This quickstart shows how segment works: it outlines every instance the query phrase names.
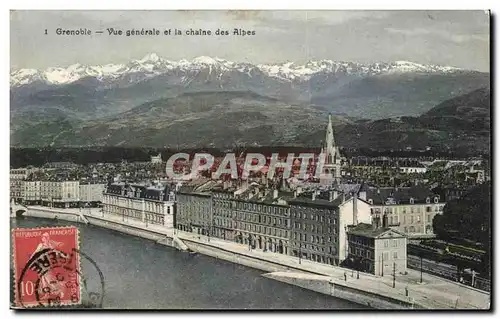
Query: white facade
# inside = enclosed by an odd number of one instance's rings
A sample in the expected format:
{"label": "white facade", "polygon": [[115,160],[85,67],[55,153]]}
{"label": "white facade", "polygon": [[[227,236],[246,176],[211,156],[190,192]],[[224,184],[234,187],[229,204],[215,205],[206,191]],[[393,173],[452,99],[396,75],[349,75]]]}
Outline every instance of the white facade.
{"label": "white facade", "polygon": [[426,167],[399,167],[400,173],[408,174],[417,173],[426,173],[427,169]]}
{"label": "white facade", "polygon": [[41,199],[41,182],[39,181],[23,181],[22,184],[23,184],[22,189],[22,198],[24,202],[29,202],[40,201]]}
{"label": "white facade", "polygon": [[151,156],[151,163],[155,164],[160,163],[162,163],[162,157],[160,152],[157,156]]}
{"label": "white facade", "polygon": [[356,205],[353,205],[354,203],[353,197],[352,197],[339,205],[339,260],[342,261],[347,258],[348,252],[348,245],[346,233],[347,231],[347,226],[352,225],[359,223],[371,223],[371,212],[370,210],[371,206],[366,202],[356,197]]}
{"label": "white facade", "polygon": [[75,202],[79,201],[79,181],[40,181],[41,195],[41,201],[62,202]]}
{"label": "white facade", "polygon": [[390,276],[395,271],[396,275],[407,272],[407,238],[396,232],[390,230],[376,237],[374,243],[375,244],[374,251],[374,273],[378,276]]}
{"label": "white facade", "polygon": [[174,209],[175,201],[159,201],[140,198],[126,197],[113,194],[109,194],[103,193],[103,214],[113,214],[123,216],[124,219],[131,218],[147,223],[147,222],[151,223],[160,224],[170,228],[174,226]]}
{"label": "white facade", "polygon": [[426,203],[391,205],[376,205],[372,206],[374,214],[382,215],[385,211],[387,214],[389,226],[405,234],[410,237],[425,235],[430,236],[434,235],[432,225],[434,217],[439,214],[442,214],[445,203],[438,200],[436,197],[435,199],[426,201]]}
{"label": "white facade", "polygon": [[105,189],[106,184],[80,184],[79,187],[79,191],[80,201],[85,202],[102,202],[103,200],[103,193]]}
{"label": "white facade", "polygon": [[24,180],[36,169],[26,168],[20,168],[16,169],[10,169],[10,197],[16,200],[20,200],[24,198]]}

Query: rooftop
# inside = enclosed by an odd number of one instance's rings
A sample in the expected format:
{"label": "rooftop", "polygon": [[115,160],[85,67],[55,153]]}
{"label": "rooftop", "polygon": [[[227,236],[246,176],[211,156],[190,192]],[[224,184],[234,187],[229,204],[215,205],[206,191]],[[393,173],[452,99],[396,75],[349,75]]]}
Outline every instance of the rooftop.
{"label": "rooftop", "polygon": [[359,223],[359,224],[355,226],[351,226],[348,231],[349,234],[361,236],[371,238],[376,238],[382,234],[390,230],[391,230],[391,228],[385,227],[380,227],[376,228],[371,224],[363,223]]}

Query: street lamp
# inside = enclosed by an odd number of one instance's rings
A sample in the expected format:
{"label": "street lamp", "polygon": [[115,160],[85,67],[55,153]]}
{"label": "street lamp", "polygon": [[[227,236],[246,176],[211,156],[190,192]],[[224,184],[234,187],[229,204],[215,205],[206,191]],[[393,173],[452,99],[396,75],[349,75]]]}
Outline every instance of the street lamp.
{"label": "street lamp", "polygon": [[420,283],[423,283],[423,260],[422,253],[420,253]]}
{"label": "street lamp", "polygon": [[395,282],[396,274],[395,276],[396,268],[396,264],[394,261],[393,266],[393,288],[395,288]]}

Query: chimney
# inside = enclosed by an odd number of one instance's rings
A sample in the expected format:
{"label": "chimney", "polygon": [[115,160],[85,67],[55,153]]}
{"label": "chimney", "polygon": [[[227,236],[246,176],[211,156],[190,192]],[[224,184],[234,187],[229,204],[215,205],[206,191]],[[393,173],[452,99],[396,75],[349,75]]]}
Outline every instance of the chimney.
{"label": "chimney", "polygon": [[335,199],[334,192],[335,191],[330,190],[329,193],[329,201],[331,202]]}
{"label": "chimney", "polygon": [[279,198],[278,197],[278,191],[279,190],[275,189],[273,191],[273,199]]}
{"label": "chimney", "polygon": [[315,190],[312,194],[312,200],[314,201],[316,198],[316,194]]}
{"label": "chimney", "polygon": [[382,226],[383,228],[387,228],[388,226],[388,218],[387,213],[384,213],[382,221]]}
{"label": "chimney", "polygon": [[346,199],[345,197],[345,193],[343,191],[342,196],[342,203],[344,203]]}
{"label": "chimney", "polygon": [[377,230],[379,227],[380,220],[380,216],[378,215],[376,215],[373,219],[372,224],[373,230]]}
{"label": "chimney", "polygon": [[297,195],[300,195],[302,192],[302,187],[298,186],[296,190],[297,191]]}
{"label": "chimney", "polygon": [[297,196],[297,192],[298,194],[297,190],[294,190],[293,194],[293,198],[296,198]]}
{"label": "chimney", "polygon": [[359,191],[358,197],[361,199],[366,201],[367,197],[366,191],[361,191],[360,193]]}
{"label": "chimney", "polygon": [[354,192],[352,195],[353,201],[353,224],[356,225],[358,224],[358,212],[357,201],[358,199]]}

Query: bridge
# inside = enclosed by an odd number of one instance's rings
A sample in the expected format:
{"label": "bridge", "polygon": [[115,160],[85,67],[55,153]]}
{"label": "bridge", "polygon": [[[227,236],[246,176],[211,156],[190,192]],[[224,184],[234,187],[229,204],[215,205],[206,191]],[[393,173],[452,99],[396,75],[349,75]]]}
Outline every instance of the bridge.
{"label": "bridge", "polygon": [[[29,206],[29,207],[11,200],[10,207],[10,217],[19,217],[25,215],[39,217],[52,218],[56,219],[59,218],[64,220],[75,221],[79,221],[88,224],[89,222],[81,208],[71,208],[63,209],[50,207],[40,206]],[[92,211],[89,210],[88,214],[92,215]]]}
{"label": "bridge", "polygon": [[21,216],[26,212],[28,211],[28,207],[19,203],[16,203],[14,199],[12,199],[10,203],[10,216],[12,217],[16,217]]}

